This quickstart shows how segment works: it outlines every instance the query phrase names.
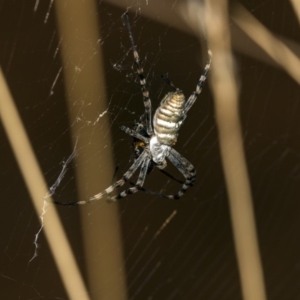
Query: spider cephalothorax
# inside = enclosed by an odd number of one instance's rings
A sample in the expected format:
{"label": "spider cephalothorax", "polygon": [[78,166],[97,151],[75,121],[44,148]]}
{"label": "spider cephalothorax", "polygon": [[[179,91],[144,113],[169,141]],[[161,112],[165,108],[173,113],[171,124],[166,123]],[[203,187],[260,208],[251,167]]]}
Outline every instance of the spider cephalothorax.
{"label": "spider cephalothorax", "polygon": [[[136,192],[142,188],[147,174],[151,172],[154,167],[161,169],[165,168],[167,164],[167,159],[181,172],[185,179],[180,190],[175,195],[156,194],[164,197],[174,199],[179,199],[189,187],[193,185],[196,176],[196,172],[192,164],[175,150],[173,147],[176,143],[180,128],[187,115],[187,113],[194,103],[197,97],[201,92],[210,68],[212,55],[210,50],[208,50],[208,60],[197,84],[196,89],[186,101],[182,91],[174,86],[168,78],[164,78],[175,90],[165,95],[156,111],[152,120],[151,102],[139,56],[135,46],[127,12],[124,17],[130,40],[137,72],[142,92],[145,111],[138,122],[136,122],[132,129],[123,126],[120,128],[134,139],[133,143],[135,158],[133,164],[122,177],[122,178],[103,191],[84,201],[65,203],[65,205],[71,205],[84,204],[102,199],[106,194],[108,201],[115,201],[128,195]],[[140,167],[140,172],[136,184],[115,196],[109,197],[110,193],[127,182],[138,169]]]}

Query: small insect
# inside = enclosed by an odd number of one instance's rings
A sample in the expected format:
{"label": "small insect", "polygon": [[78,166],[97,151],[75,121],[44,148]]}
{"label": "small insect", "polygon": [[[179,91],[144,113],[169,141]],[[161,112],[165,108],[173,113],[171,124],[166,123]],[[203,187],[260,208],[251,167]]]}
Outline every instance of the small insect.
{"label": "small insect", "polygon": [[[127,12],[124,17],[131,44],[136,69],[142,92],[145,112],[140,118],[139,122],[135,123],[133,129],[123,126],[120,128],[126,133],[134,138],[134,147],[135,159],[133,164],[121,178],[102,192],[95,195],[84,201],[63,203],[59,202],[55,202],[56,204],[71,205],[83,205],[101,199],[106,196],[108,202],[114,202],[129,195],[142,190],[146,176],[155,166],[161,170],[165,168],[167,164],[166,158],[181,172],[185,179],[180,190],[175,195],[169,195],[157,193],[160,196],[171,199],[178,199],[185,193],[187,189],[193,185],[196,177],[196,172],[193,165],[173,148],[177,141],[179,131],[186,117],[188,112],[201,92],[211,66],[212,54],[208,48],[208,59],[203,72],[197,84],[196,89],[186,101],[183,92],[179,89],[167,78],[164,79],[173,87],[174,91],[169,93],[163,98],[152,119],[152,115],[151,102],[143,70],[134,40]],[[113,197],[109,196],[115,189],[124,185],[140,167],[140,172],[136,184]]]}

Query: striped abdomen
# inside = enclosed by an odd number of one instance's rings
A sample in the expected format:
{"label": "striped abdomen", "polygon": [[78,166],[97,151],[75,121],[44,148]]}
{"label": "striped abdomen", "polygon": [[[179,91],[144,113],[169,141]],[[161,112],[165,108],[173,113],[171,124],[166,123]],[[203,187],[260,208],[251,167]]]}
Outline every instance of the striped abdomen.
{"label": "striped abdomen", "polygon": [[175,92],[171,92],[166,95],[161,102],[161,104],[155,113],[153,120],[154,132],[157,137],[158,141],[162,144],[171,146],[175,144],[177,140],[178,132],[183,121],[183,110],[185,102],[185,97],[181,91],[177,91]]}

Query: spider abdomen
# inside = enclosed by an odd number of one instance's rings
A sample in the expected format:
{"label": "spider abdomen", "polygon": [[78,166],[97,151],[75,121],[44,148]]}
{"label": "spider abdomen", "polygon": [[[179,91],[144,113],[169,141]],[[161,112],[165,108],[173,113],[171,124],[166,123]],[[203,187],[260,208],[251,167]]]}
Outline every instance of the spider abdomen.
{"label": "spider abdomen", "polygon": [[156,111],[153,120],[154,132],[157,137],[158,141],[162,144],[171,146],[175,144],[177,140],[178,132],[182,124],[183,120],[183,112],[185,101],[185,97],[181,91],[177,91],[175,92],[171,92],[166,95],[163,99],[160,105]]}

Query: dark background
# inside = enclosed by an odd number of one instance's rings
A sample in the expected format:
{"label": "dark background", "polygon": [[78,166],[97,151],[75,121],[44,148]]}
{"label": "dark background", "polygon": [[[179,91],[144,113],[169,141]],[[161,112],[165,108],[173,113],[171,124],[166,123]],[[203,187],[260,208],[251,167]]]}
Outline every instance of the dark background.
{"label": "dark background", "polygon": [[[175,202],[139,192],[119,202],[123,240],[129,299],[242,299],[225,186],[218,145],[218,136],[215,122],[213,100],[207,84],[181,129],[176,149],[197,168],[197,182],[180,201]],[[300,165],[299,86],[283,71],[276,66],[235,52],[238,77],[241,85],[240,96],[240,108],[245,148],[253,195],[260,246],[268,296],[269,300],[300,299],[300,244],[299,240],[300,228]],[[36,1],[1,1],[0,3],[0,63],[48,185],[52,186],[61,170],[62,162],[72,153],[71,134],[72,122],[68,116],[63,77],[59,77],[51,95],[51,87],[62,65],[58,49],[59,41],[54,11],[51,7],[48,23],[44,23],[50,1],[41,1],[37,12],[32,11]],[[68,299],[44,235],[40,236],[38,257],[28,263],[34,252],[33,240],[40,226],[3,127],[0,127],[1,232],[0,239],[0,294],[3,299]],[[115,163],[119,167],[115,177],[120,178],[132,162],[131,140],[118,129],[122,125],[130,126],[143,111],[142,98],[132,67],[132,55],[126,55],[130,46],[121,16],[124,11],[104,2],[98,3],[99,25],[103,39],[102,47],[104,55],[106,79]],[[159,77],[166,73],[188,96],[194,89],[205,60],[198,61],[200,46],[196,38],[164,24],[156,23],[144,17],[141,12],[131,14],[133,31],[144,66],[154,108],[158,107],[161,97],[171,89]],[[272,32],[299,43],[299,26],[289,1],[241,1],[250,12]],[[85,275],[85,253],[82,246],[81,234],[89,228],[81,225],[78,207],[57,207],[78,263]],[[54,195],[57,201],[76,199],[75,162]],[[146,187],[152,190],[173,192],[180,187],[170,179],[156,171],[147,177]],[[175,209],[177,213],[156,239],[155,234]],[[171,166],[169,172],[180,177]]]}

